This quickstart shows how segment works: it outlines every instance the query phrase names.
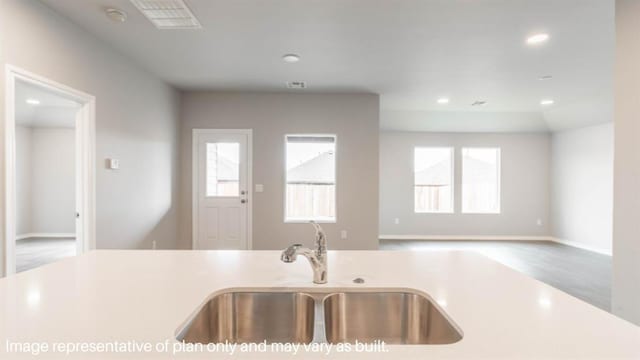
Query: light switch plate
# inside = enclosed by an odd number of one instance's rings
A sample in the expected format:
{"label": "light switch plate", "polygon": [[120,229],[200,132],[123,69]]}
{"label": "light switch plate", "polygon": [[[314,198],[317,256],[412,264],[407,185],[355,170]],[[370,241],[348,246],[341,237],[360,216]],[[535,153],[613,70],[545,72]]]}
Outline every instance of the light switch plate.
{"label": "light switch plate", "polygon": [[256,184],[255,187],[255,191],[256,193],[260,193],[264,191],[264,187],[263,184]]}
{"label": "light switch plate", "polygon": [[108,159],[107,160],[107,165],[108,169],[116,170],[119,169],[119,161],[118,159],[110,158]]}

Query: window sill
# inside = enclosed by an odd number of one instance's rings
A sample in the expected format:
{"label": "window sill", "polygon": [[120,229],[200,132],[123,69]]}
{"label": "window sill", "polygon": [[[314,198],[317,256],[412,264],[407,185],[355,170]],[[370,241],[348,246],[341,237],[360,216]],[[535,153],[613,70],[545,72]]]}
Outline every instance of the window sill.
{"label": "window sill", "polygon": [[461,214],[466,215],[499,215],[502,213],[499,211],[495,212],[461,212]]}
{"label": "window sill", "polygon": [[452,215],[456,213],[452,211],[444,212],[438,212],[420,211],[415,211],[414,209],[414,214],[421,214],[438,215]]}
{"label": "window sill", "polygon": [[285,219],[284,222],[285,224],[289,223],[293,224],[300,223],[305,223],[305,224],[310,222],[313,221],[317,223],[334,223],[338,222],[334,219]]}

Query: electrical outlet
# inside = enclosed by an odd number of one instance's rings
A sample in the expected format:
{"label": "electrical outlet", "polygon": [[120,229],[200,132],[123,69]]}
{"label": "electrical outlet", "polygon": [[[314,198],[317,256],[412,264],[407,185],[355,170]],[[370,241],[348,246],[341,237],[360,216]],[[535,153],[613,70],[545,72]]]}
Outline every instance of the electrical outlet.
{"label": "electrical outlet", "polygon": [[156,250],[157,249],[157,245],[156,240],[153,240],[152,243],[152,250]]}
{"label": "electrical outlet", "polygon": [[394,220],[394,224],[397,225],[400,223],[400,219],[399,218],[395,218]]}
{"label": "electrical outlet", "polygon": [[538,218],[536,222],[537,226],[542,226],[542,220]]}
{"label": "electrical outlet", "polygon": [[340,234],[342,240],[348,239],[347,238],[347,232],[346,230],[342,230]]}

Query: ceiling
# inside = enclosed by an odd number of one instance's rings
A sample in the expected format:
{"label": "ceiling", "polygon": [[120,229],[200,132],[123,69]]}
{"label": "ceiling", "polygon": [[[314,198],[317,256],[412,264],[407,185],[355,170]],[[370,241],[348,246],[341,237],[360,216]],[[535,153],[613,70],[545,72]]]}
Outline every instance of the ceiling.
{"label": "ceiling", "polygon": [[[57,93],[51,90],[18,80],[16,84],[15,107],[17,125],[26,127],[49,128],[73,128],[75,125],[75,117],[76,113],[80,108],[80,104]],[[39,102],[37,105],[28,103],[27,100],[35,100]]]}
{"label": "ceiling", "polygon": [[[614,31],[614,0],[606,0],[236,0],[186,0],[203,26],[202,30],[158,30],[127,0],[40,0],[107,42],[165,81],[182,90],[286,91],[285,81],[307,81],[305,92],[368,92],[380,94],[382,129],[441,131],[539,131],[558,130],[612,121]],[[117,7],[129,13],[126,23],[114,23],[102,12],[105,6]],[[547,44],[532,47],[525,44],[526,37],[539,32],[550,33]],[[287,53],[299,54],[302,61],[292,64],[283,62],[281,56]],[[554,98],[554,106],[541,107],[540,100]],[[436,100],[441,97],[450,97],[450,104],[440,105]],[[469,106],[476,100],[488,101],[481,108]],[[538,80],[543,75],[553,75],[553,80]]]}

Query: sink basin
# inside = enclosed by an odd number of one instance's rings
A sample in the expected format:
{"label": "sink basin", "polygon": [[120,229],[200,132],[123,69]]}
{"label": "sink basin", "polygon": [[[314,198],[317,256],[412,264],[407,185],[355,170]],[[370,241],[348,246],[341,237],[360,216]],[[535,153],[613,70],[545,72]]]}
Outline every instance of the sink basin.
{"label": "sink basin", "polygon": [[215,296],[206,302],[178,336],[177,340],[189,343],[222,343],[226,341],[233,343],[259,343],[265,340],[269,343],[309,343],[313,340],[315,299],[307,294],[296,292],[229,292]]}
{"label": "sink basin", "polygon": [[427,297],[411,291],[390,289],[379,291],[357,290],[333,291],[321,289],[290,290],[261,289],[257,288],[244,291],[231,290],[215,295],[205,302],[178,332],[177,340],[189,343],[262,343],[330,343],[369,343],[380,340],[388,344],[421,345],[454,343],[462,339],[461,331]]}
{"label": "sink basin", "polygon": [[341,292],[328,295],[323,301],[326,338],[329,343],[339,343],[372,342],[376,340],[381,340],[388,344],[448,344],[458,342],[463,336],[438,308],[434,306],[428,298],[418,294],[406,292]]}

